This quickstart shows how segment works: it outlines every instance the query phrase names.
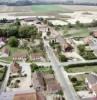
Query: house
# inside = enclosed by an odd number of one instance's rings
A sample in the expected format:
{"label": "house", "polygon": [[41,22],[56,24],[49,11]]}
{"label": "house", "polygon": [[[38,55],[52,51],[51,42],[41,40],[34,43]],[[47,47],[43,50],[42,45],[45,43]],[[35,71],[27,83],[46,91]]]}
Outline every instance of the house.
{"label": "house", "polygon": [[17,94],[15,95],[13,100],[45,100],[45,97],[40,93],[35,93],[37,92],[33,93],[35,92],[31,93],[25,93]]}
{"label": "house", "polygon": [[53,94],[51,93],[56,93],[62,90],[61,86],[60,85],[55,78],[54,74],[49,74],[45,73],[47,74],[43,74],[46,85],[46,88],[47,92]]}
{"label": "house", "polygon": [[90,91],[91,92],[95,95],[93,96],[97,96],[97,76],[92,74],[87,74],[86,80],[85,81],[88,86],[88,87]]}
{"label": "house", "polygon": [[47,93],[52,94],[52,93],[56,93],[62,90],[61,86],[60,85],[55,78],[56,77],[52,74],[44,73],[38,72],[34,72],[33,75],[33,83],[32,81],[34,88],[38,91],[45,91],[45,89]]}
{"label": "house", "polygon": [[13,60],[16,61],[26,61],[27,59],[27,53],[25,52],[16,52],[13,57]]}
{"label": "house", "polygon": [[42,61],[43,57],[42,53],[34,53],[30,55],[30,60],[33,61]]}
{"label": "house", "polygon": [[1,53],[2,57],[8,57],[9,55],[9,49],[7,48],[3,48]]}
{"label": "house", "polygon": [[38,91],[44,91],[45,89],[45,84],[44,79],[42,73],[38,72],[34,72],[32,76],[33,77],[32,81],[33,79],[33,84],[34,88]]}
{"label": "house", "polygon": [[17,73],[21,71],[22,69],[22,68],[17,62],[13,62],[10,67],[11,74],[12,73]]}
{"label": "house", "polygon": [[12,91],[8,92],[10,91],[6,92],[4,92],[0,94],[0,100],[46,100],[45,96],[41,93],[37,92],[32,91],[34,90],[25,91],[22,90],[18,91],[14,91],[16,92]]}
{"label": "house", "polygon": [[35,93],[24,93],[22,94],[17,94],[15,95],[13,100],[37,100],[37,94]]}
{"label": "house", "polygon": [[53,94],[51,93],[56,93],[62,90],[62,89],[59,83],[54,79],[55,80],[49,80],[46,84],[46,86],[47,92]]}

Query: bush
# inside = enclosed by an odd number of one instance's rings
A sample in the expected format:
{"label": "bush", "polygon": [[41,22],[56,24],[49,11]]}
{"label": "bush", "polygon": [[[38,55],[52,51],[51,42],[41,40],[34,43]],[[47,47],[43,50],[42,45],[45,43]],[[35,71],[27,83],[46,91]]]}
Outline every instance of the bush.
{"label": "bush", "polygon": [[16,80],[16,83],[20,83],[20,80]]}
{"label": "bush", "polygon": [[8,44],[12,47],[17,47],[19,43],[18,39],[17,38],[13,36],[14,37],[10,37],[8,41]]}
{"label": "bush", "polygon": [[35,64],[31,64],[30,67],[31,65],[31,71],[34,72],[37,70],[38,70],[39,67]]}
{"label": "bush", "polygon": [[62,96],[63,96],[63,91],[61,90],[56,93],[57,94],[58,94]]}
{"label": "bush", "polygon": [[77,82],[77,78],[76,77],[72,77],[71,80],[73,83]]}
{"label": "bush", "polygon": [[61,53],[59,56],[59,60],[62,62],[67,62],[68,59],[63,55]]}

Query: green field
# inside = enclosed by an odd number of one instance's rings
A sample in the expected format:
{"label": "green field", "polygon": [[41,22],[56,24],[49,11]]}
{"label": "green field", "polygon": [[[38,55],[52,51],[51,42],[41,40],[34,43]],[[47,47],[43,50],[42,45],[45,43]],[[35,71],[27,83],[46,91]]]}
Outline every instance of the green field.
{"label": "green field", "polygon": [[95,66],[88,66],[76,67],[70,67],[66,68],[65,66],[65,70],[70,73],[85,72],[93,72],[97,73],[97,65]]}
{"label": "green field", "polygon": [[89,35],[91,31],[87,28],[81,28],[75,29],[77,28],[70,28],[72,29],[65,28],[64,33],[63,31],[64,35],[65,36],[70,37],[68,36],[75,37],[84,37]]}
{"label": "green field", "polygon": [[61,9],[63,8],[57,5],[33,5],[32,7],[32,11],[38,13],[44,13],[57,11],[64,11],[64,9]]}

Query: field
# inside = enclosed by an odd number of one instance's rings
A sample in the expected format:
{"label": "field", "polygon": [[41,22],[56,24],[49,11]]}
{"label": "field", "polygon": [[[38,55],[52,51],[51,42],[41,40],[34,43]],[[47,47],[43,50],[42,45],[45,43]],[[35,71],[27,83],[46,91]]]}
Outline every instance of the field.
{"label": "field", "polygon": [[74,36],[72,37],[84,37],[89,35],[91,31],[87,28],[80,28],[76,29],[78,28],[74,28],[68,29],[69,28],[64,28],[63,34],[64,32],[64,36],[68,37],[72,36],[70,37]]}
{"label": "field", "polygon": [[32,11],[36,13],[46,13],[55,12],[64,11],[63,7],[56,5],[33,5],[32,7]]}
{"label": "field", "polygon": [[3,13],[11,15],[24,16],[29,16],[34,15],[32,16],[37,15],[55,15],[62,12],[65,13],[66,12],[70,12],[72,11],[67,8],[62,7],[64,6],[58,5],[34,5],[30,6],[7,6],[9,7],[5,6],[0,6],[0,13],[5,14]]}
{"label": "field", "polygon": [[0,13],[5,14],[3,13],[7,14],[11,15],[9,14],[13,15],[28,16],[34,15],[32,16],[37,15],[56,15],[57,14],[58,16],[58,13],[63,13],[67,12],[70,13],[68,12],[79,11],[97,11],[97,6],[87,6],[77,5],[79,6],[75,5],[39,5],[25,6],[8,6],[0,5]]}
{"label": "field", "polygon": [[80,67],[70,67],[66,68],[66,71],[70,73],[85,72],[93,72],[97,73],[97,66],[82,66]]}

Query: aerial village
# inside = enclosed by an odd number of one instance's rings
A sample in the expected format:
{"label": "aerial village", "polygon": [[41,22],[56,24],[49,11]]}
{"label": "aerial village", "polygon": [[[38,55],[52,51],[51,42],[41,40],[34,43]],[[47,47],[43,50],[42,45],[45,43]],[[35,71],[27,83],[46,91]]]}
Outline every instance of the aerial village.
{"label": "aerial village", "polygon": [[[67,22],[63,22],[65,21],[59,19],[39,16],[35,17],[32,17],[9,19],[4,18],[0,20],[0,100],[72,100],[71,97],[74,98],[78,98],[74,100],[97,100],[97,23],[96,18],[92,19],[94,15],[93,16],[91,12],[85,12],[81,13],[80,11],[80,18],[75,18],[73,17],[77,14],[72,15],[72,19],[67,19]],[[84,16],[89,18],[92,20],[82,20],[83,15]],[[67,15],[71,15],[70,14],[67,13]]]}

